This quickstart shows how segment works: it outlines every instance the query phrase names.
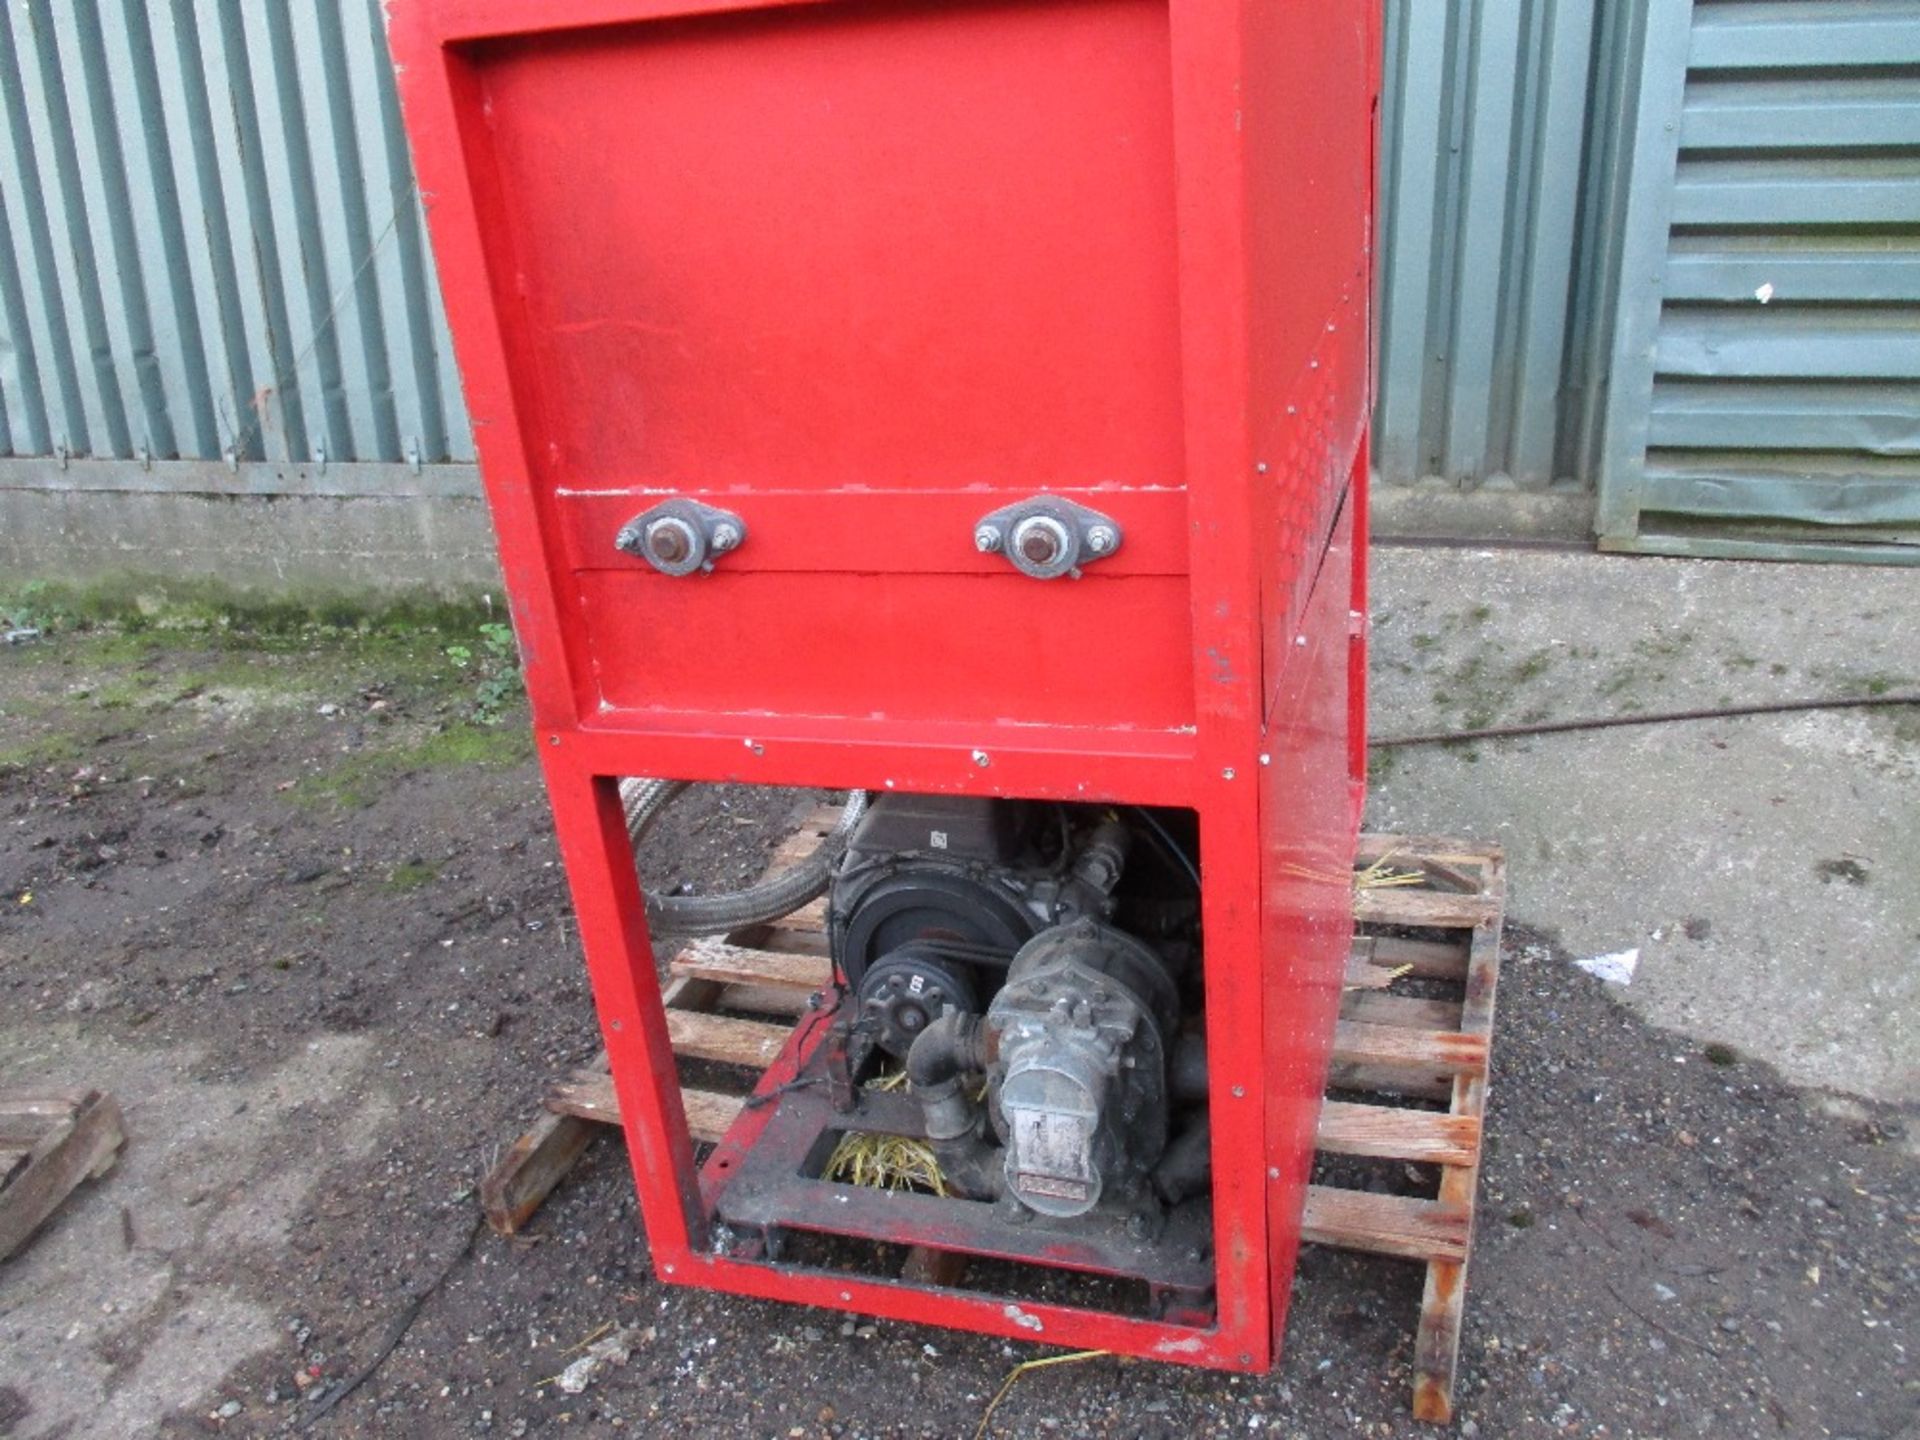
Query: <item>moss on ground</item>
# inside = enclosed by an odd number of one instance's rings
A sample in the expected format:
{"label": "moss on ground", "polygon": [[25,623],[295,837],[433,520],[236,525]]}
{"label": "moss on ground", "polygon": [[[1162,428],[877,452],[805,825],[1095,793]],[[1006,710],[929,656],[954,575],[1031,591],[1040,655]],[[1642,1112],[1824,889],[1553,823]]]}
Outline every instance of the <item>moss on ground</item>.
{"label": "moss on ground", "polygon": [[438,768],[504,769],[533,757],[531,732],[519,724],[482,725],[462,722],[420,740],[352,753],[322,772],[300,778],[287,793],[291,802],[305,807],[354,810],[372,806],[400,777]]}

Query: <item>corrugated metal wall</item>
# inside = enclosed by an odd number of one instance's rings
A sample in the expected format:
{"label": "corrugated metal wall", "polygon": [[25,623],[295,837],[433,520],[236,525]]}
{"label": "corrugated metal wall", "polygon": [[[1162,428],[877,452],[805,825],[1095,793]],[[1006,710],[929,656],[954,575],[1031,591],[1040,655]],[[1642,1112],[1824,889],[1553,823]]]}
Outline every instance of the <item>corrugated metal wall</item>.
{"label": "corrugated metal wall", "polygon": [[1598,24],[1597,0],[1484,0],[1466,5],[1434,0],[1388,0],[1382,140],[1379,422],[1374,455],[1382,477],[1391,484],[1435,475],[1454,482],[1500,475],[1529,486],[1582,472],[1577,439],[1591,399],[1581,388],[1583,336],[1573,330],[1575,313],[1604,321],[1611,311],[1580,294],[1606,273],[1590,263],[1590,247],[1607,233],[1609,190],[1588,167],[1596,39],[1617,33]]}
{"label": "corrugated metal wall", "polygon": [[[377,0],[11,0],[0,37],[0,454],[134,459],[15,483],[357,494],[394,483],[384,465],[469,460],[472,454],[386,62]],[[1569,327],[1578,274],[1579,207],[1596,0],[1387,0],[1389,53],[1383,137],[1383,388],[1377,456],[1387,480],[1504,474],[1535,482],[1568,472]],[[234,461],[238,477],[165,461]]]}
{"label": "corrugated metal wall", "polygon": [[267,463],[387,462],[402,468],[471,459],[472,450],[388,66],[378,0],[10,0],[0,21],[0,454],[131,459],[142,467],[177,459]]}
{"label": "corrugated metal wall", "polygon": [[1649,25],[1638,127],[1636,199],[1627,221],[1629,304],[1623,313],[1602,511],[1605,540],[1623,548],[1696,550],[1756,543],[1751,522],[1763,521],[1767,535],[1881,546],[1920,548],[1920,0],[1701,0]]}

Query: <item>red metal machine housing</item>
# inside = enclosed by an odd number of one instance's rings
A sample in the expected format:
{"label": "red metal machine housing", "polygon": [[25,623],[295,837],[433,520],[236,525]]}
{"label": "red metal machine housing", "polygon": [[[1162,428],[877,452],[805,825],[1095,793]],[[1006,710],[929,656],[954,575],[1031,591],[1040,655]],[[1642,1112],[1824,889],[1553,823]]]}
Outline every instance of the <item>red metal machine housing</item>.
{"label": "red metal machine housing", "polygon": [[[665,1281],[1249,1372],[1269,1366],[1282,1332],[1350,928],[1350,864],[1364,785],[1365,570],[1370,268],[1377,6],[1352,0],[391,0],[391,39],[551,793],[655,1267]],[[716,1207],[780,1106],[753,1108],[699,1165],[683,1108],[616,778],[631,777],[1182,807],[1197,816],[1213,1168],[1206,1304],[1157,1315],[876,1278],[724,1244]],[[1099,513],[1125,536],[1060,579],[1030,579],[976,536],[983,515],[1045,496]],[[702,503],[743,525],[686,576],[664,574],[614,543],[637,513],[671,499]],[[811,1041],[801,1031],[765,1085],[795,1074]],[[1069,1246],[1025,1258],[1084,1269]]]}

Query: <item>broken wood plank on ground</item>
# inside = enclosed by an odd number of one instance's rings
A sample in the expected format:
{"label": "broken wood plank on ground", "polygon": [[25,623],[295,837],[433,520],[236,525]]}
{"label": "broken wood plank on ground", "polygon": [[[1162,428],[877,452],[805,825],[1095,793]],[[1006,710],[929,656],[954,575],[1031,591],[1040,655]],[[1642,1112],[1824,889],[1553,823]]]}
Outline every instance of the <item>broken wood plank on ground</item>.
{"label": "broken wood plank on ground", "polygon": [[111,1167],[126,1137],[119,1105],[106,1093],[94,1090],[52,1093],[0,1093],[0,1261],[20,1248],[83,1180],[102,1177]]}

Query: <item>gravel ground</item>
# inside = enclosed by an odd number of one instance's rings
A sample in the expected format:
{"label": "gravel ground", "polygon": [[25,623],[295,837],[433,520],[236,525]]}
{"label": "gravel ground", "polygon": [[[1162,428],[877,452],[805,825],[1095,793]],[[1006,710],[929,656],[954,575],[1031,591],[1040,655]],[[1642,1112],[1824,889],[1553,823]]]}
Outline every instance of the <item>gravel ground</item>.
{"label": "gravel ground", "polygon": [[[0,1084],[106,1085],[121,1098],[133,1137],[119,1168],[77,1195],[26,1251],[0,1268],[0,1436],[30,1437],[305,1433],[427,1437],[633,1431],[766,1436],[972,1436],[1015,1364],[1052,1351],[662,1287],[652,1277],[620,1144],[602,1140],[518,1240],[475,1231],[477,1176],[523,1125],[545,1080],[594,1048],[591,1011],[524,719],[474,645],[425,632],[403,638],[339,635],[257,643],[228,635],[59,635],[0,653]],[[1739,1053],[1650,1028],[1521,922],[1551,928],[1553,915],[1520,915],[1509,932],[1462,1366],[1460,1434],[1498,1436],[1920,1437],[1915,1325],[1920,1283],[1920,1173],[1907,1115],[1844,1097],[1799,1091]],[[1300,1268],[1284,1358],[1270,1377],[1242,1379],[1100,1358],[1023,1375],[991,1415],[987,1433],[1012,1436],[1427,1435],[1406,1416],[1419,1271],[1409,1264],[1309,1250]],[[755,874],[793,811],[793,796],[724,791],[681,806],[642,859],[650,878],[711,884]],[[626,1348],[575,1395],[555,1383],[587,1342],[616,1335]],[[391,1352],[352,1394],[328,1403],[399,1334]]]}

